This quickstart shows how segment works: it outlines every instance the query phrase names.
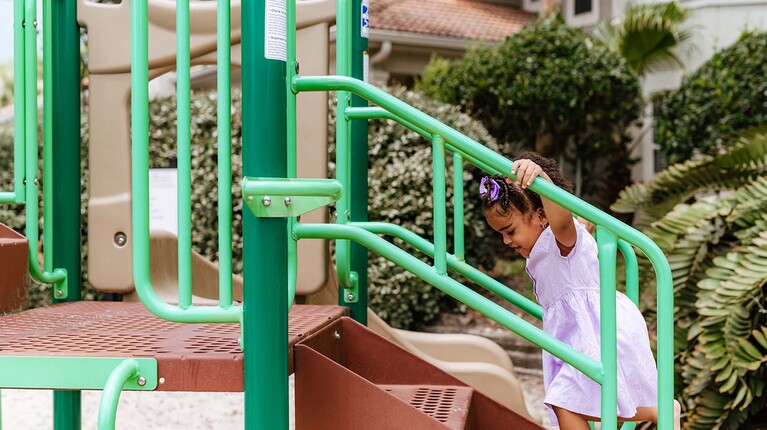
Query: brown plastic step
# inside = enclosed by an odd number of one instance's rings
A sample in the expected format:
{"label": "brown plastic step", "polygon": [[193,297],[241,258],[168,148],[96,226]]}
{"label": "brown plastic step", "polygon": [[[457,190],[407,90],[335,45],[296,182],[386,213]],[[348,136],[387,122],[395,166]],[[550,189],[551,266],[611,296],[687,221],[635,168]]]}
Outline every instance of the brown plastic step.
{"label": "brown plastic step", "polygon": [[0,314],[15,312],[28,308],[28,288],[30,280],[28,266],[29,257],[28,248],[28,242],[26,238],[0,222]]}
{"label": "brown plastic step", "polygon": [[[356,430],[423,430],[457,428],[472,430],[542,430],[542,427],[497,403],[452,376],[385,339],[349,318],[343,317],[311,335],[295,346],[296,404],[296,430],[329,430],[333,429]],[[457,406],[469,405],[463,427],[458,427],[439,418],[446,419],[444,411],[435,414],[441,401],[446,402],[453,393],[443,399],[444,391],[440,392],[440,401],[421,402],[424,392],[419,395],[415,405],[411,401],[416,395],[406,393],[405,389],[431,388],[442,390],[460,387],[461,391],[454,394],[457,399],[471,392],[471,400]]]}
{"label": "brown plastic step", "polygon": [[[238,343],[241,327],[237,324],[190,324],[169,322],[153,315],[140,303],[104,302],[73,302],[44,307],[0,317],[0,356],[124,357],[155,358],[158,364],[158,391],[238,392],[243,390],[243,356]],[[287,344],[289,351],[289,366],[292,371],[294,345],[302,339],[328,325],[347,313],[347,308],[336,306],[294,305],[288,315],[289,329]]]}
{"label": "brown plastic step", "polygon": [[454,386],[414,385],[378,385],[385,391],[402,400],[418,410],[444,424],[449,429],[464,429],[468,418],[472,396],[474,390],[468,387]]}

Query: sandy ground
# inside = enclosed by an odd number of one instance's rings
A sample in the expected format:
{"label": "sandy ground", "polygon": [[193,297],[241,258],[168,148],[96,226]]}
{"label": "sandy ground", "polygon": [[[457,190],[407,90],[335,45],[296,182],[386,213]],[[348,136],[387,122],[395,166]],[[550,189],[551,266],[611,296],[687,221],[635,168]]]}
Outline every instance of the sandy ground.
{"label": "sandy ground", "polygon": [[[182,429],[186,430],[231,429],[244,429],[243,400],[243,393],[189,393],[167,392],[127,392],[121,394],[116,421],[116,428],[122,430],[137,430]],[[41,430],[53,428],[52,406],[53,396],[51,391],[43,390],[2,390],[2,430]],[[101,395],[101,391],[84,391],[82,395],[82,429],[88,430],[97,428],[98,407]],[[292,410],[293,404],[293,377],[290,377],[290,388],[291,428],[294,427]]]}
{"label": "sandy ground", "polygon": [[[116,428],[122,430],[150,430],[169,429],[202,430],[214,429],[219,430],[240,429],[244,428],[243,401],[243,393],[188,393],[166,392],[132,392],[128,391],[121,394],[116,423]],[[44,430],[53,428],[52,406],[53,396],[51,391],[43,390],[9,390],[2,390],[2,430]],[[549,420],[546,408],[543,404],[542,378],[540,373],[524,371],[517,374],[525,392],[528,409],[544,418],[544,425],[548,425]],[[84,391],[82,395],[82,430],[96,429],[100,391]],[[293,400],[294,378],[290,377],[290,391],[291,429],[294,428],[293,413]]]}

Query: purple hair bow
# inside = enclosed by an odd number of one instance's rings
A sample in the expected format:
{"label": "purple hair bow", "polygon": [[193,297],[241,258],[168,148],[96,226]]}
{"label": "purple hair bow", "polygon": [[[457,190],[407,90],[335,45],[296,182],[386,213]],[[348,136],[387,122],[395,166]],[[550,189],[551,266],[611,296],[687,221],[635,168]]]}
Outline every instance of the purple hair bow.
{"label": "purple hair bow", "polygon": [[500,186],[492,179],[485,175],[481,180],[479,191],[483,199],[487,199],[489,195],[489,201],[492,202],[496,201],[499,197],[500,190]]}

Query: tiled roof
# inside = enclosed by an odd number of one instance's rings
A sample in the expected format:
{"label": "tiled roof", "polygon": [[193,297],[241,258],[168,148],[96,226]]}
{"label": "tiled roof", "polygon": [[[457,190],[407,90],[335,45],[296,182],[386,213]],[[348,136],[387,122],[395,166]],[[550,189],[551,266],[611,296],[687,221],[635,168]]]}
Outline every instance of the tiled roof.
{"label": "tiled roof", "polygon": [[526,24],[535,19],[535,15],[523,11],[514,7],[482,2],[478,0],[370,0],[370,24],[372,29],[395,31],[473,40],[482,40],[497,41],[517,32]]}

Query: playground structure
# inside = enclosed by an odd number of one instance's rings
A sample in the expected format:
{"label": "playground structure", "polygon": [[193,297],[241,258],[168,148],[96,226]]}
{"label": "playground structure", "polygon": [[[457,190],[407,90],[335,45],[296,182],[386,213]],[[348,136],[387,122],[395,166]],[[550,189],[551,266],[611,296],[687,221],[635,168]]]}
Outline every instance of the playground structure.
{"label": "playground structure", "polygon": [[[246,428],[287,428],[287,373],[296,370],[297,428],[460,428],[537,427],[526,419],[421,360],[394,347],[343,316],[350,311],[334,306],[293,306],[289,333],[287,309],[293,294],[304,292],[298,277],[297,238],[336,239],[337,271],[342,289],[341,299],[358,321],[366,321],[364,269],[357,252],[372,249],[570,363],[603,385],[603,428],[614,428],[615,382],[615,327],[614,316],[615,260],[618,247],[628,261],[628,293],[636,300],[636,266],[629,241],[649,256],[657,268],[659,295],[659,364],[661,429],[671,429],[671,312],[670,273],[661,253],[646,237],[549,184],[537,181],[532,188],[598,225],[603,292],[602,362],[591,360],[452,280],[447,274],[448,267],[540,317],[540,308],[462,262],[462,241],[450,255],[445,246],[444,150],[450,151],[458,173],[466,160],[491,173],[510,171],[509,161],[379,90],[349,76],[361,76],[360,43],[361,4],[340,0],[338,4],[338,77],[298,75],[295,48],[296,11],[293,3],[286,4],[287,41],[270,48],[263,35],[270,32],[263,2],[242,4],[242,21],[251,24],[240,29],[243,76],[243,197],[251,212],[245,211],[243,305],[235,305],[230,257],[222,250],[231,249],[231,206],[228,134],[229,88],[230,41],[236,43],[238,31],[230,28],[229,2],[207,3],[205,14],[218,13],[218,37],[191,37],[190,27],[204,22],[198,4],[178,3],[177,64],[171,62],[172,51],[153,42],[149,51],[147,36],[155,38],[173,16],[173,4],[150,7],[146,1],[113,6],[79,3],[80,11],[131,10],[132,74],[122,65],[91,64],[93,94],[123,94],[91,101],[91,140],[99,133],[120,135],[121,122],[92,116],[121,110],[130,88],[133,132],[131,174],[125,169],[128,163],[91,170],[91,178],[105,178],[91,192],[89,215],[101,221],[89,224],[89,246],[124,268],[133,266],[130,277],[91,260],[90,274],[114,291],[128,292],[134,285],[142,304],[70,304],[3,317],[3,323],[15,330],[0,340],[0,387],[104,389],[99,427],[113,426],[120,389],[225,391],[245,390]],[[54,172],[75,163],[65,157],[67,136],[54,140],[55,115],[67,116],[58,103],[72,99],[74,76],[63,86],[57,66],[71,71],[73,59],[51,45],[56,19],[66,20],[55,5],[45,5],[44,24],[44,244],[44,268],[37,261],[37,127],[36,96],[36,35],[23,16],[34,16],[34,1],[16,0],[17,60],[24,68],[15,82],[17,115],[14,190],[0,195],[0,201],[27,204],[30,268],[35,279],[53,283],[56,299],[75,299],[79,266],[55,258],[66,255],[55,246],[80,247],[54,236],[75,223],[58,223],[68,211],[77,213],[79,235],[79,174]],[[365,139],[352,139],[353,127],[372,117],[391,118],[434,141],[435,239],[433,244],[394,225],[367,222],[359,203],[366,200],[366,180],[351,176],[366,169]],[[200,272],[191,251],[189,137],[180,131],[188,120],[189,63],[210,63],[214,54],[219,55],[219,190],[221,238],[219,267]],[[169,241],[156,237],[154,250],[148,226],[147,89],[149,77],[177,68],[179,89],[179,203],[178,276],[159,276],[153,252]],[[296,109],[297,92],[339,90],[337,180],[298,179]],[[77,392],[57,393],[57,412],[67,429],[77,427]],[[431,267],[380,238],[378,234],[400,237],[435,260]],[[303,215],[336,200],[339,216],[335,224],[325,224]],[[218,296],[218,305],[194,305],[195,283],[207,286],[206,296]],[[119,160],[128,145],[107,148],[91,144],[92,161],[100,150]],[[327,284],[322,259],[312,287],[316,290]],[[95,41],[95,26],[84,11],[80,16]],[[107,46],[119,60],[125,61],[126,47]],[[218,295],[210,292],[210,273],[219,275]],[[178,297],[166,300],[167,286],[178,283]],[[462,211],[456,210],[456,235],[462,235]],[[372,101],[381,108],[369,108],[350,93]],[[140,340],[128,333],[131,326],[145,331]],[[52,198],[69,195],[69,203],[61,207]],[[66,342],[87,346],[60,349]],[[325,178],[322,171],[304,177]],[[464,187],[457,172],[456,190]],[[462,191],[453,205],[462,206]],[[112,29],[122,20],[106,21]],[[299,9],[317,2],[298,2]],[[352,248],[350,239],[366,247]],[[125,255],[132,248],[132,266]],[[220,326],[199,323],[235,323]]]}

